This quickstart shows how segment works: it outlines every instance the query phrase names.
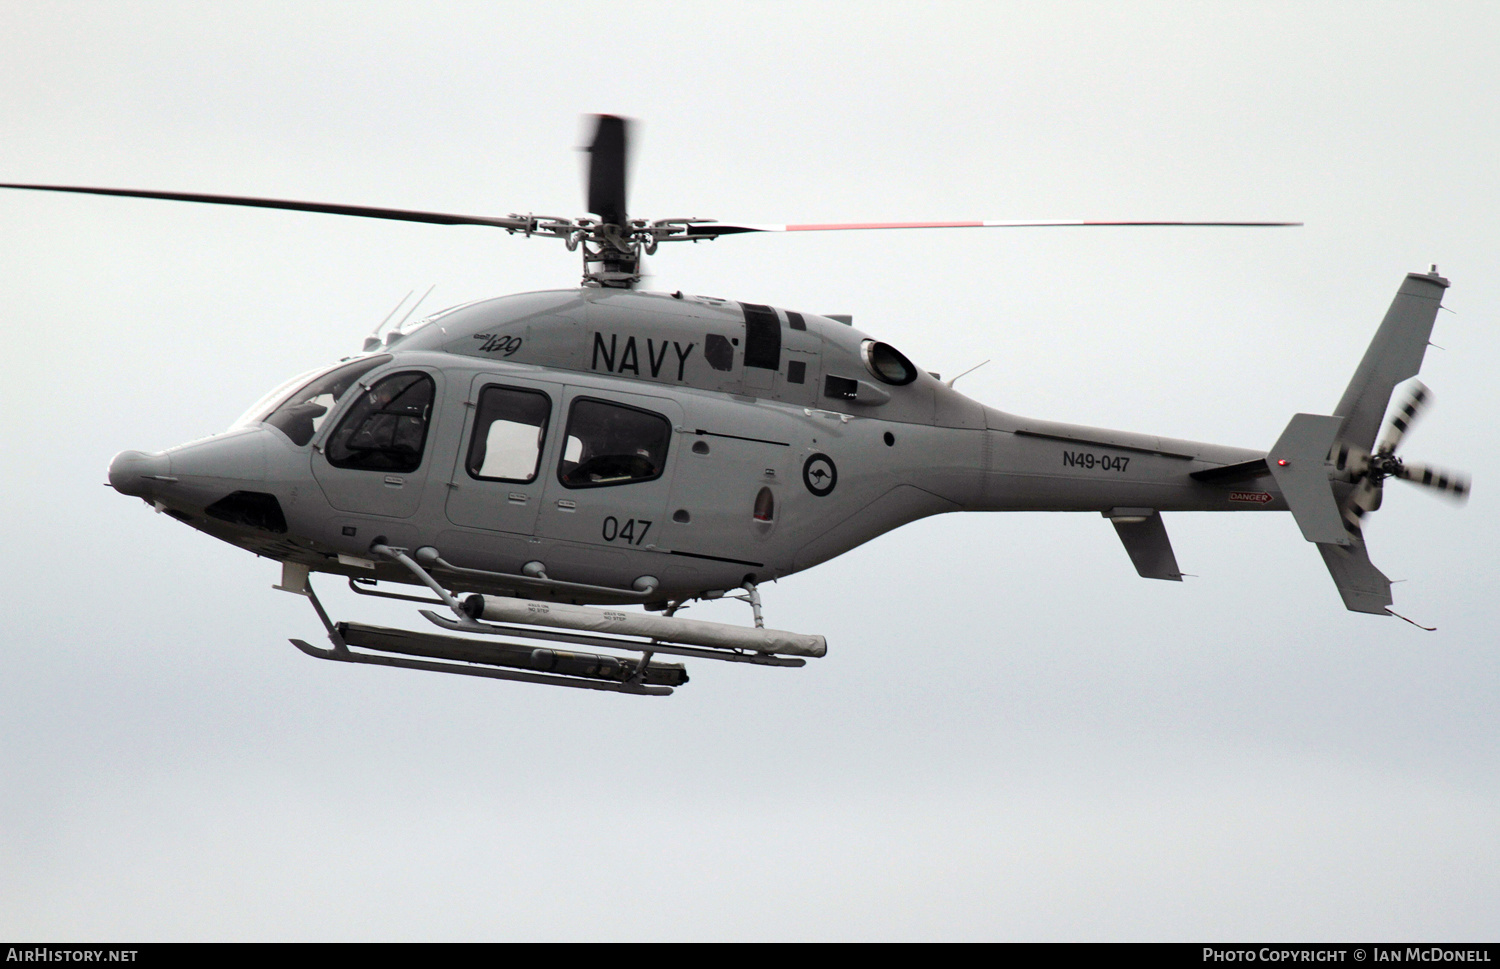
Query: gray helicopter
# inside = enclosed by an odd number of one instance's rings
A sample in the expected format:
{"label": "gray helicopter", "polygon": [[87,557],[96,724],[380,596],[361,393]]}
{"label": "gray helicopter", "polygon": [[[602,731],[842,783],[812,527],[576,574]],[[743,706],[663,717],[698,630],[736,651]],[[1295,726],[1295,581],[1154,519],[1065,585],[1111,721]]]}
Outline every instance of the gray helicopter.
{"label": "gray helicopter", "polygon": [[[1004,222],[736,225],[698,219],[639,220],[626,215],[626,121],[601,115],[590,150],[588,207],[596,218],[480,217],[240,197],[16,184],[0,187],[193,201],[434,223],[483,225],[559,239],[583,257],[583,286],[482,300],[447,309],[368,340],[360,354],[277,387],[223,434],[157,453],[123,451],[109,464],[110,485],[205,533],[283,564],[279,589],[308,597],[326,629],[331,648],[291,641],[317,658],[648,695],[668,694],[688,679],[678,656],[793,667],[826,653],[825,637],[764,628],[759,586],[824,562],[909,521],[952,511],[1083,511],[1109,518],[1141,577],[1181,581],[1162,511],[1290,511],[1306,539],[1317,545],[1348,610],[1391,616],[1390,581],[1368,560],[1360,520],[1380,506],[1385,479],[1403,478],[1463,500],[1467,478],[1403,461],[1395,452],[1429,395],[1415,382],[1381,435],[1381,422],[1397,385],[1417,375],[1447,281],[1436,272],[1408,275],[1332,415],[1296,414],[1268,452],[1016,417],[973,401],[846,319],[704,296],[637,291],[642,257],[663,244],[751,232],[1055,225],[1290,225],[1296,223]],[[313,572],[343,576],[354,592],[438,606],[420,611],[442,634],[332,621],[310,585]],[[735,596],[750,604],[754,626],[697,621],[674,615],[689,601]],[[432,595],[392,591],[415,584]]]}

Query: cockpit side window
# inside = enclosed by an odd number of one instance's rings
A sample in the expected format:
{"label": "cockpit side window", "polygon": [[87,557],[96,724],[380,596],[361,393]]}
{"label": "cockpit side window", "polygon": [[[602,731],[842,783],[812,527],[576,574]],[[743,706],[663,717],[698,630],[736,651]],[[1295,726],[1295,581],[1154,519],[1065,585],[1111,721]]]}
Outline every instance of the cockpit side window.
{"label": "cockpit side window", "polygon": [[383,378],[359,396],[328,440],[325,451],[330,464],[341,468],[408,473],[420,467],[435,391],[433,379],[422,372],[404,372]]}
{"label": "cockpit side window", "polygon": [[569,488],[599,487],[640,482],[659,478],[664,471],[671,431],[670,422],[661,415],[627,406],[589,398],[578,398],[573,402],[569,415],[562,458],[558,471],[560,483]]}
{"label": "cockpit side window", "polygon": [[489,385],[480,394],[472,437],[466,461],[468,473],[476,479],[527,482],[535,480],[544,444],[551,403],[547,395],[541,392]]}
{"label": "cockpit side window", "polygon": [[355,361],[322,374],[291,395],[262,420],[282,431],[298,447],[306,446],[316,434],[328,414],[338,401],[361,376],[391,359],[389,354]]}

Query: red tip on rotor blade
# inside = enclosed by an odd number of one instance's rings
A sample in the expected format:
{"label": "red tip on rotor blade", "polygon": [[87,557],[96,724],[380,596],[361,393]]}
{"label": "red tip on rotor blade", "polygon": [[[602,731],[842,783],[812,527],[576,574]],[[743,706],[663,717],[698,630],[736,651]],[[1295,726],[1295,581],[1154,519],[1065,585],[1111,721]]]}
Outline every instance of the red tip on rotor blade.
{"label": "red tip on rotor blade", "polygon": [[944,228],[973,227],[983,227],[986,223],[979,221],[951,221],[949,222],[916,222],[870,223],[812,224],[785,225],[785,231],[819,231],[865,229]]}

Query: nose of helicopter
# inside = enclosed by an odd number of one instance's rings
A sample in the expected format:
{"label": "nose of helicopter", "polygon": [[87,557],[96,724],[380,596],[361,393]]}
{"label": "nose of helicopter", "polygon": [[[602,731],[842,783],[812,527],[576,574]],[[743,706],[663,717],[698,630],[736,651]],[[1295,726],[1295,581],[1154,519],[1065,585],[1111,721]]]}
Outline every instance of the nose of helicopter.
{"label": "nose of helicopter", "polygon": [[169,479],[170,457],[163,453],[150,454],[133,450],[119,452],[111,461],[108,471],[108,483],[122,494],[146,498],[150,497],[156,480]]}

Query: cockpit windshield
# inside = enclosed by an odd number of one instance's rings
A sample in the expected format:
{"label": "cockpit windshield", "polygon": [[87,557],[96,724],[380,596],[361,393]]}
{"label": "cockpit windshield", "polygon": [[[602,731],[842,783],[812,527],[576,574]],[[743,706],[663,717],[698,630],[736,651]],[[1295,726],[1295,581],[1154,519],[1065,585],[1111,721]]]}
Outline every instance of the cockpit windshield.
{"label": "cockpit windshield", "polygon": [[[389,354],[359,359],[315,373],[310,381],[306,374],[282,386],[260,401],[236,423],[235,427],[264,422],[278,428],[298,446],[305,446],[312,440],[325,418],[337,402],[362,375],[392,359]],[[287,393],[289,386],[300,386],[297,390]]]}
{"label": "cockpit windshield", "polygon": [[273,408],[285,398],[293,389],[301,386],[314,377],[331,369],[324,367],[304,372],[282,383],[259,399],[229,426],[229,431],[252,425],[263,421]]}

